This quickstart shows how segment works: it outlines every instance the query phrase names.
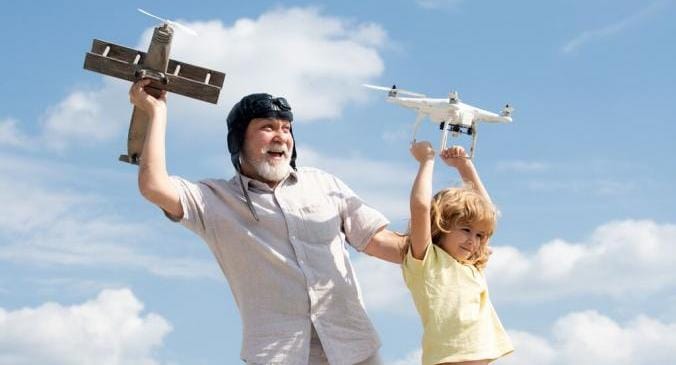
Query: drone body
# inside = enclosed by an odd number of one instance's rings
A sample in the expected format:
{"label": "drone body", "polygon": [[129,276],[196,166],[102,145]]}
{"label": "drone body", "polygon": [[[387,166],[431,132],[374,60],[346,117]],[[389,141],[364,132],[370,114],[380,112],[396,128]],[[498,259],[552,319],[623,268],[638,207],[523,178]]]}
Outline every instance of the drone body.
{"label": "drone body", "polygon": [[[454,137],[462,133],[472,137],[472,142],[468,158],[473,158],[477,136],[477,122],[508,123],[512,121],[511,114],[514,109],[507,104],[499,115],[461,102],[457,92],[450,92],[448,98],[428,98],[422,94],[399,89],[394,85],[390,88],[379,86],[364,84],[365,87],[378,90],[389,91],[385,101],[415,110],[417,114],[413,135],[413,140],[422,121],[426,116],[442,130],[440,150],[446,149],[448,135],[450,131]],[[399,94],[411,96],[407,97],[398,96]]]}
{"label": "drone body", "polygon": [[[84,68],[96,72],[134,82],[146,78],[151,79],[151,83],[145,88],[146,92],[156,97],[160,96],[162,89],[171,92],[216,104],[226,74],[219,72],[169,59],[174,26],[191,33],[195,33],[178,23],[160,18],[164,23],[155,28],[149,48],[147,53],[100,40],[94,39],[91,51],[86,54]],[[128,153],[119,157],[121,161],[138,164],[140,160],[148,122],[148,116],[141,110],[134,106],[132,114],[128,136]],[[153,15],[139,9],[142,13],[157,18]]]}

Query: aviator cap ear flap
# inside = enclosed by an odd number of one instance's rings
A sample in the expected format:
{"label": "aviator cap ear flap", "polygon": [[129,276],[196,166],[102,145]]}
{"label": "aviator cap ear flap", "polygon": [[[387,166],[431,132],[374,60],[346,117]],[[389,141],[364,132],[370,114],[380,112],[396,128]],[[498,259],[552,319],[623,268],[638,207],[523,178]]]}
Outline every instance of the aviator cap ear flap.
{"label": "aviator cap ear flap", "polygon": [[[282,97],[275,97],[266,93],[258,93],[245,96],[237,103],[233,107],[227,117],[227,126],[228,130],[227,141],[228,149],[231,156],[231,160],[236,171],[240,172],[240,155],[244,142],[245,132],[251,120],[255,118],[273,118],[293,121],[293,116],[290,105],[286,99]],[[292,168],[296,169],[295,162],[297,154],[294,142],[290,164]]]}

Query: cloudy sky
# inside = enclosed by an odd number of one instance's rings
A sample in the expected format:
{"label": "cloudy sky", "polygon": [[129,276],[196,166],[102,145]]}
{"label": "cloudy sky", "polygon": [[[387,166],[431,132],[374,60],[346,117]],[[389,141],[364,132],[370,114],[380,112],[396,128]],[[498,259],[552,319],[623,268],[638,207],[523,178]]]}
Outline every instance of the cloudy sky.
{"label": "cloudy sky", "polygon": [[[238,313],[228,287],[206,245],[141,198],[136,187],[136,167],[116,161],[124,150],[131,108],[127,98],[128,83],[83,70],[83,58],[94,37],[145,51],[156,22],[136,11],[137,6],[191,26],[200,36],[176,32],[171,58],[227,73],[217,106],[170,94],[167,161],[170,172],[191,179],[232,176],[225,145],[225,114],[246,93],[265,91],[288,98],[294,109],[299,164],[332,171],[391,219],[395,231],[407,227],[407,195],[417,166],[407,152],[415,113],[384,102],[382,94],[362,87],[362,83],[392,85],[440,98],[457,89],[465,102],[496,112],[507,102],[516,108],[512,125],[481,125],[475,162],[502,213],[487,274],[494,304],[517,349],[499,364],[664,364],[676,357],[676,171],[674,139],[676,132],[676,49],[674,45],[676,0],[633,1],[503,2],[431,0],[385,2],[205,1],[195,4],[123,0],[101,5],[94,2],[14,2],[0,11],[0,67],[0,312],[0,364],[86,364],[201,365],[238,363],[241,336]],[[367,306],[383,341],[382,356],[389,365],[419,364],[421,327],[397,266],[351,252]],[[455,173],[437,163],[436,188],[458,183]],[[427,122],[419,135],[438,145],[438,128]]]}

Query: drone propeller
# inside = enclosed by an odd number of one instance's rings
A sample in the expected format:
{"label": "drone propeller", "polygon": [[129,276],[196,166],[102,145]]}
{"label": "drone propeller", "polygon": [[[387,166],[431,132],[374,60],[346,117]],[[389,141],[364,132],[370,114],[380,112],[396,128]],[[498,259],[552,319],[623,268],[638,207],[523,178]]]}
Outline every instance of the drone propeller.
{"label": "drone propeller", "polygon": [[515,109],[511,106],[508,104],[506,104],[502,110],[501,113],[502,116],[509,117],[513,113]]}
{"label": "drone propeller", "polygon": [[460,102],[458,90],[457,92],[456,90],[449,92],[449,103],[453,104],[458,103],[459,100]]}
{"label": "drone propeller", "polygon": [[198,36],[197,32],[196,32],[192,29],[184,25],[177,22],[159,17],[140,8],[137,8],[138,11],[153,18],[157,19],[169,25],[174,26],[194,36]]}
{"label": "drone propeller", "polygon": [[392,92],[395,94],[399,94],[422,98],[427,97],[423,94],[417,93],[397,88],[393,84],[393,87],[386,87],[368,84],[361,84],[365,87],[377,90]]}

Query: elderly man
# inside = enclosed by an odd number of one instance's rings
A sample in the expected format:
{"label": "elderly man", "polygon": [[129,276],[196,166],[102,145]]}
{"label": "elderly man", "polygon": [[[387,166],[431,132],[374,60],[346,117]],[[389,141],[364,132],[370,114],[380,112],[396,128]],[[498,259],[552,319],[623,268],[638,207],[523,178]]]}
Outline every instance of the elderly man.
{"label": "elderly man", "polygon": [[228,281],[239,309],[243,325],[241,358],[248,364],[382,364],[378,354],[379,341],[375,330],[366,313],[345,243],[358,250],[391,262],[400,262],[403,238],[385,229],[388,222],[380,213],[367,205],[338,178],[315,168],[296,168],[296,152],[292,129],[293,114],[287,100],[266,94],[250,94],[234,105],[227,119],[228,131],[227,142],[236,174],[230,180],[208,179],[196,183],[168,175],[165,161],[166,95],[155,98],[144,91],[149,82],[142,80],[131,86],[130,101],[149,115],[150,122],[140,164],[138,179],[140,191],[145,198],[165,211],[166,215],[199,235],[211,249]]}

